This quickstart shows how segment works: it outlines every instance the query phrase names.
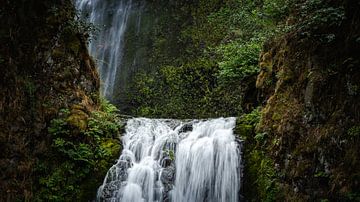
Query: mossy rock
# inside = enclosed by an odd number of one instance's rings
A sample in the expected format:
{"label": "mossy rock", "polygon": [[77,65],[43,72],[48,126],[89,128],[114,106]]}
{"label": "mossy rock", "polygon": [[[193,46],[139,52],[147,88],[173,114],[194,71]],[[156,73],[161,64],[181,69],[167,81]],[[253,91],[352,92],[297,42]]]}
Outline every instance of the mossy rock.
{"label": "mossy rock", "polygon": [[53,59],[60,59],[64,57],[64,51],[59,48],[54,48],[52,51],[51,55]]}
{"label": "mossy rock", "polygon": [[78,105],[73,105],[70,114],[66,120],[68,124],[79,129],[83,131],[87,129],[87,126],[89,115],[84,111],[82,106]]}
{"label": "mossy rock", "polygon": [[81,44],[79,40],[73,40],[67,44],[68,49],[72,51],[73,53],[78,54],[80,49]]}

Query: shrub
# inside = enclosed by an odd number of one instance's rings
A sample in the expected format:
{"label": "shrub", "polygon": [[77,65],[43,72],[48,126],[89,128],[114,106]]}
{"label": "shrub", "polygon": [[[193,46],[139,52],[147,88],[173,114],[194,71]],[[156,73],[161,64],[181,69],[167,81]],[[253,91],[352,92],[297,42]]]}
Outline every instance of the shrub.
{"label": "shrub", "polygon": [[117,138],[122,127],[119,119],[116,113],[117,109],[105,100],[102,100],[99,110],[92,111],[86,121],[86,129],[77,128],[70,124],[68,118],[74,111],[67,109],[60,110],[58,117],[52,120],[48,130],[52,140],[52,148],[50,153],[45,156],[49,159],[38,164],[36,172],[45,173],[39,180],[39,190],[35,197],[39,201],[60,201],[83,200],[88,200],[93,198],[97,188],[100,184],[108,169],[120,151],[120,144]]}
{"label": "shrub", "polygon": [[224,83],[226,82],[230,82],[234,80],[241,80],[249,76],[256,75],[259,71],[258,60],[261,48],[259,43],[255,42],[245,44],[240,44],[235,42],[220,46],[216,51],[224,57],[219,63],[219,70],[218,77],[219,81]]}

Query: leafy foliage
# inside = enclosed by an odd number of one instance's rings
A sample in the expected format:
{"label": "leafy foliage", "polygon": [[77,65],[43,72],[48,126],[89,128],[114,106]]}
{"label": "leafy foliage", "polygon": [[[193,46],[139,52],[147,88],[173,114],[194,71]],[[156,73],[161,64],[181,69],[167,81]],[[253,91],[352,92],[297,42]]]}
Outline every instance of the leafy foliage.
{"label": "leafy foliage", "polygon": [[[206,112],[202,111],[204,105],[208,104],[208,100],[206,99],[214,86],[214,64],[212,64],[207,61],[200,60],[192,63],[181,66],[182,67],[167,66],[160,68],[156,74],[150,76],[144,73],[138,76],[135,82],[134,90],[138,94],[132,94],[131,96],[135,105],[142,105],[136,109],[135,113],[141,116],[173,117],[180,118],[184,118],[196,114],[199,116],[205,116]],[[191,106],[198,106],[193,108],[189,107],[188,101],[192,100]],[[193,88],[193,86],[198,86],[198,88]]]}
{"label": "leafy foliage", "polygon": [[260,47],[259,43],[250,43],[242,45],[243,44],[233,43],[227,44],[220,46],[216,51],[223,56],[223,60],[219,64],[219,70],[218,77],[219,81],[225,83],[229,81],[237,80],[241,80],[245,78],[250,76],[255,75],[259,72],[258,62],[258,58],[260,53]]}
{"label": "leafy foliage", "polygon": [[294,18],[292,23],[288,26],[288,30],[297,31],[300,35],[309,39],[319,40],[324,43],[329,43],[334,41],[336,31],[346,19],[344,6],[338,5],[338,6],[330,1],[322,0],[309,0],[304,2],[294,4],[292,9],[297,13],[297,18]]}
{"label": "leafy foliage", "polygon": [[[182,14],[177,12],[173,14],[177,22],[180,35],[175,40],[175,44],[182,44],[178,52],[184,53],[175,60],[160,64],[156,71],[144,72],[136,75],[129,94],[133,111],[130,113],[142,116],[161,117],[172,117],[183,118],[227,116],[237,116],[252,109],[255,97],[250,94],[255,92],[254,85],[256,76],[259,71],[258,62],[261,47],[266,38],[272,36],[278,32],[277,25],[279,21],[283,20],[288,8],[285,0],[269,1],[243,1],[233,0],[222,2],[215,0],[211,2],[200,0],[195,3],[189,2],[179,5],[180,10],[190,9],[191,13]],[[170,43],[169,38],[162,36],[155,40],[155,45],[159,43]]]}
{"label": "leafy foliage", "polygon": [[80,130],[69,124],[68,117],[74,112],[67,109],[60,110],[59,117],[52,120],[48,131],[52,139],[52,152],[47,155],[48,161],[41,162],[37,168],[37,172],[46,173],[39,180],[40,190],[35,198],[40,201],[58,201],[81,200],[91,199],[94,195],[99,184],[96,184],[105,174],[108,169],[111,165],[112,160],[115,159],[120,150],[120,146],[119,141],[115,139],[119,133],[122,126],[120,123],[116,113],[117,109],[105,100],[102,100],[100,109],[92,112],[88,118],[87,123],[87,128],[84,130]]}

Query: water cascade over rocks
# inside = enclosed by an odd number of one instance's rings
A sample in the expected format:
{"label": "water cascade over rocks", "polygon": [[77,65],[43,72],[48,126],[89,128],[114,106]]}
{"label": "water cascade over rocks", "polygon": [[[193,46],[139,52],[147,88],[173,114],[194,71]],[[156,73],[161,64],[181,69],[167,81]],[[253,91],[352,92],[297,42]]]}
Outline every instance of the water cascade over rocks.
{"label": "water cascade over rocks", "polygon": [[180,121],[181,120],[158,119],[135,118],[128,120],[126,128],[126,134],[122,137],[123,145],[122,153],[116,164],[111,167],[98,191],[97,200],[101,201],[150,202],[154,201],[195,202],[234,202],[239,201],[239,194],[242,170],[241,163],[241,142],[235,139],[233,132],[236,120],[235,118],[222,118],[206,120]]}

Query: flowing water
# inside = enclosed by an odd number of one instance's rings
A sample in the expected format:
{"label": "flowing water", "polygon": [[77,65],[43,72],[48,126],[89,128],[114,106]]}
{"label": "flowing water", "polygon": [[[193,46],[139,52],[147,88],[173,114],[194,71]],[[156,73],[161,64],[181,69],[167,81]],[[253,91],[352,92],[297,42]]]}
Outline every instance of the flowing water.
{"label": "flowing water", "polygon": [[101,91],[102,95],[110,100],[113,100],[114,88],[118,71],[121,71],[122,63],[124,52],[124,43],[125,34],[129,21],[130,14],[132,13],[134,8],[132,0],[116,0],[112,1],[104,0],[76,0],[76,8],[81,11],[82,18],[93,24],[98,29],[98,33],[92,40],[89,47],[90,54],[96,59],[101,82],[102,82]]}
{"label": "flowing water", "polygon": [[122,153],[116,164],[110,168],[104,180],[103,185],[99,188],[97,199],[101,201],[109,201],[142,202],[149,201],[200,202],[206,201],[215,202],[235,202],[239,200],[239,194],[242,170],[241,165],[241,143],[236,140],[233,131],[235,124],[235,118],[221,118],[208,120],[184,122],[176,120],[135,118],[128,120],[126,128],[126,134],[122,137],[123,145]]}

